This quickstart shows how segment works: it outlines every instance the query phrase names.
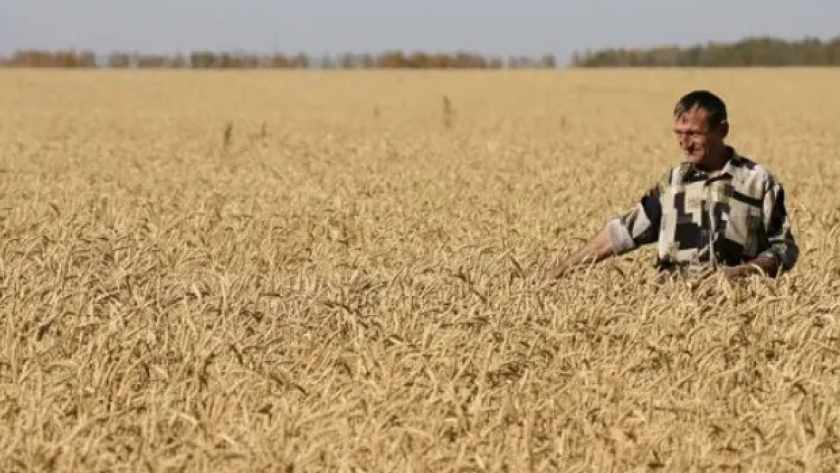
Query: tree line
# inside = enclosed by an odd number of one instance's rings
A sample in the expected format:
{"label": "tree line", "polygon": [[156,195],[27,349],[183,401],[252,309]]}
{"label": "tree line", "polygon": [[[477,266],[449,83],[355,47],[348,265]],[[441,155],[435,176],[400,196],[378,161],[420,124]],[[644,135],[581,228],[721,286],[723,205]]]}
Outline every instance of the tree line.
{"label": "tree line", "polygon": [[[194,51],[189,53],[162,54],[116,51],[100,56],[92,51],[69,49],[57,50],[23,49],[6,56],[0,55],[0,67],[97,68],[171,68],[194,69],[249,69],[270,68],[293,69],[376,69],[385,68],[438,69],[547,69],[559,67],[555,55],[548,53],[537,57],[525,56],[496,56],[460,51],[452,53],[406,52],[398,50],[391,50],[376,54],[364,53],[313,56],[302,53],[291,55],[282,53],[260,54],[241,52]],[[840,66],[840,35],[833,39],[825,41],[815,38],[787,40],[770,37],[749,37],[733,43],[712,42],[687,46],[662,46],[650,48],[611,48],[573,52],[568,66],[580,68],[603,67],[707,67],[790,66]]]}
{"label": "tree line", "polygon": [[490,56],[467,52],[443,53],[412,52],[408,53],[396,49],[377,54],[361,53],[348,53],[315,57],[302,53],[291,55],[281,53],[261,54],[234,52],[195,51],[188,54],[151,54],[117,51],[101,56],[91,51],[70,49],[59,50],[23,49],[7,57],[0,56],[0,67],[53,68],[172,68],[195,69],[251,69],[270,68],[293,69],[363,69],[386,68],[482,69],[523,68],[555,68],[558,64],[553,54],[545,54],[539,57],[519,56]]}
{"label": "tree line", "polygon": [[840,66],[840,36],[826,41],[809,37],[798,40],[786,40],[770,37],[748,37],[736,42],[728,43],[712,42],[683,47],[673,46],[663,46],[645,49],[611,48],[582,52],[575,52],[571,57],[571,67],[746,67],[757,66],[770,67],[793,66]]}

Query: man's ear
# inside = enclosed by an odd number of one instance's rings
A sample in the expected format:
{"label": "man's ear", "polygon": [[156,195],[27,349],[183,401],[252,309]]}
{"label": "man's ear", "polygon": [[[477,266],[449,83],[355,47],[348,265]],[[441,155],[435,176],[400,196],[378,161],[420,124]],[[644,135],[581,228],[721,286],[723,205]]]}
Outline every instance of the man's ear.
{"label": "man's ear", "polygon": [[726,138],[728,134],[729,130],[729,124],[726,120],[719,125],[719,131],[721,135],[722,138]]}

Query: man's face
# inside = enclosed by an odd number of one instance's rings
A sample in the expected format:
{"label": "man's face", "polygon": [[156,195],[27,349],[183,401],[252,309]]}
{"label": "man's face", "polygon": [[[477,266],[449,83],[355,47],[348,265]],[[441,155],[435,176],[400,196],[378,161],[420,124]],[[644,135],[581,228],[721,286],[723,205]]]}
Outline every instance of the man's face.
{"label": "man's face", "polygon": [[707,127],[708,119],[707,112],[699,107],[695,107],[675,118],[674,123],[674,133],[684,154],[686,161],[697,164],[706,164],[710,158],[711,153],[721,147],[728,130],[726,122],[711,130]]}

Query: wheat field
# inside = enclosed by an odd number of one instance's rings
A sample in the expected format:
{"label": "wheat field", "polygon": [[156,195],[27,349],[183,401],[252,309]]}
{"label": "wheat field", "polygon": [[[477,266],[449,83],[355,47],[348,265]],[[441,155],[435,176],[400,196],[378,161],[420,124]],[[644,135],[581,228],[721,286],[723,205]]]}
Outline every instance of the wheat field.
{"label": "wheat field", "polygon": [[[830,69],[672,70],[444,71],[1,71],[0,89],[0,471],[251,472],[836,471],[840,458],[840,193],[839,71]],[[548,264],[580,246],[610,218],[628,208],[680,155],[671,133],[671,108],[679,96],[694,88],[710,88],[728,101],[732,125],[729,144],[770,168],[785,187],[801,255],[795,270],[774,281],[756,278],[732,285],[713,278],[700,285],[655,281],[652,249],[645,248],[573,275],[552,286],[540,277]]]}

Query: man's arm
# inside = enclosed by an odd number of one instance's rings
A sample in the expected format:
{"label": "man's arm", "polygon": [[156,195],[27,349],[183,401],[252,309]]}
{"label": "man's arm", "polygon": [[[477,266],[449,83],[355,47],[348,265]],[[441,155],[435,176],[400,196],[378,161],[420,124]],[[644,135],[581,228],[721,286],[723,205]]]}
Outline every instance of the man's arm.
{"label": "man's arm", "polygon": [[634,207],[619,217],[608,222],[604,228],[593,237],[581,248],[565,259],[557,262],[548,273],[547,277],[551,280],[560,278],[581,266],[594,264],[610,257],[620,255],[633,250],[640,246],[654,242],[658,239],[662,208],[660,199],[662,188],[662,181],[648,191]]}
{"label": "man's arm", "polygon": [[606,228],[604,228],[591,239],[580,249],[565,259],[557,262],[548,273],[548,278],[551,280],[561,278],[580,266],[594,264],[615,255],[614,249]]}
{"label": "man's arm", "polygon": [[771,179],[763,199],[763,223],[766,236],[767,246],[756,258],[744,264],[728,268],[724,272],[727,278],[732,280],[750,276],[754,274],[762,274],[772,277],[777,277],[783,271],[789,271],[797,263],[799,252],[798,245],[792,233],[792,224],[786,208],[784,188],[776,181]]}

